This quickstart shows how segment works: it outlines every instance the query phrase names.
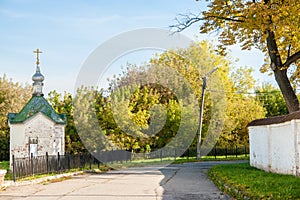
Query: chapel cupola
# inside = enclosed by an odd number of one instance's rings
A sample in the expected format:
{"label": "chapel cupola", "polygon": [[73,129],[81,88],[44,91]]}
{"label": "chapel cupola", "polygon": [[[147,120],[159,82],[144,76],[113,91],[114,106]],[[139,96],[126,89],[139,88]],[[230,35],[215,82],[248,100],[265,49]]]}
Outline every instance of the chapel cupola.
{"label": "chapel cupola", "polygon": [[38,49],[37,49],[33,52],[36,53],[36,71],[34,75],[32,76],[33,84],[33,96],[43,96],[42,88],[43,86],[44,77],[41,73],[39,63],[39,54],[43,52]]}

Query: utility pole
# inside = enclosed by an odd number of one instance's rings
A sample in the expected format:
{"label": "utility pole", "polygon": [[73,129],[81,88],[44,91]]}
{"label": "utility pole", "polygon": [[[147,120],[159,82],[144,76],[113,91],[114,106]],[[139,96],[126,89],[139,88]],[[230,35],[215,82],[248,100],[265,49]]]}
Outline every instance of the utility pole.
{"label": "utility pole", "polygon": [[203,77],[202,78],[203,82],[202,87],[201,104],[199,116],[199,121],[198,134],[197,151],[197,160],[200,160],[201,156],[201,139],[202,127],[203,115],[204,107],[205,91],[207,84],[207,80],[210,75],[215,72],[218,68],[214,68],[214,69],[210,71]]}

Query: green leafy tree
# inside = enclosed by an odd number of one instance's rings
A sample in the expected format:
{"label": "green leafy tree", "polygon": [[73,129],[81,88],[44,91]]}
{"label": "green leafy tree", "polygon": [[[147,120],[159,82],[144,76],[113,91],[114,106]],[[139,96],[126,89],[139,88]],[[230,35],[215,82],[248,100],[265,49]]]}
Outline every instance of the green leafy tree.
{"label": "green leafy tree", "polygon": [[224,125],[222,132],[219,138],[218,145],[223,147],[228,146],[234,146],[247,145],[249,141],[248,135],[248,131],[247,127],[248,123],[255,119],[265,117],[265,109],[256,101],[255,96],[251,95],[255,85],[255,81],[252,75],[254,69],[247,67],[237,67],[231,66],[231,73],[228,72],[226,79],[227,79],[227,85],[224,85],[224,91],[226,94],[224,98],[226,99],[226,109]]}
{"label": "green leafy tree", "polygon": [[233,83],[233,90],[237,93],[247,93],[251,91],[253,89],[256,82],[254,78],[253,77],[253,68],[247,67],[247,66],[245,67],[233,68],[231,71],[230,77]]}
{"label": "green leafy tree", "polygon": [[32,90],[31,86],[27,85],[23,86],[18,83],[19,82],[14,82],[10,79],[7,79],[6,75],[2,76],[4,77],[0,77],[0,158],[7,160],[9,159],[9,136],[8,117],[7,119],[8,113],[18,113],[23,108],[30,98],[32,94]]}
{"label": "green leafy tree", "polygon": [[248,132],[247,126],[252,120],[265,117],[265,110],[255,99],[255,97],[244,95],[246,94],[231,93],[227,93],[227,102],[226,106],[227,106],[225,122],[224,126],[223,131],[218,142],[219,146],[231,146],[246,145],[249,143]]}
{"label": "green leafy tree", "polygon": [[[198,14],[179,15],[182,17],[177,19],[178,23],[174,26],[178,31],[182,31],[193,24],[200,22],[200,33],[206,33],[217,32],[219,40],[219,52],[222,54],[228,45],[241,44],[242,50],[248,50],[252,48],[257,48],[266,54],[265,64],[262,66],[261,71],[271,71],[273,74],[287,105],[289,112],[293,112],[299,110],[299,102],[291,84],[291,80],[296,86],[299,81],[300,53],[300,14],[299,16],[300,5],[298,0],[232,0],[212,0],[208,2],[207,9]],[[288,70],[292,71],[290,79],[288,75]]]}
{"label": "green leafy tree", "polygon": [[[198,111],[192,104],[195,100],[200,102],[202,82],[201,78],[209,71],[216,67],[220,68],[208,81],[208,91],[205,96],[205,101],[203,127],[203,138],[209,138],[210,145],[214,145],[218,137],[214,134],[221,127],[214,119],[224,120],[224,125],[219,142],[220,145],[238,145],[247,143],[248,137],[246,125],[253,119],[264,117],[265,111],[254,97],[244,94],[253,89],[254,81],[251,68],[238,68],[231,71],[232,65],[231,61],[213,51],[214,46],[207,41],[192,44],[188,49],[169,50],[152,58],[149,63],[140,66],[129,65],[122,75],[111,80],[109,96],[104,96],[103,91],[90,88],[81,89],[73,100],[76,110],[76,126],[82,134],[80,135],[86,145],[94,152],[113,149],[121,149],[136,152],[142,152],[167,146],[171,148],[181,148],[190,138],[195,136],[197,127],[194,126],[198,118]],[[59,111],[68,113],[69,103],[59,95],[52,93],[53,106]],[[184,133],[177,137],[179,126]],[[182,121],[182,115],[189,117]],[[195,96],[191,97],[190,92],[194,92]],[[179,100],[176,96],[180,96],[184,99]],[[196,137],[193,145],[196,146]],[[180,74],[180,79],[175,74]],[[168,145],[171,141],[176,142]]]}
{"label": "green leafy tree", "polygon": [[82,143],[78,134],[74,123],[73,110],[73,100],[72,95],[68,93],[60,94],[57,91],[53,90],[55,91],[51,91],[48,95],[48,100],[49,102],[57,113],[59,113],[66,114],[67,118],[67,124],[65,128],[65,152],[71,154],[75,154],[83,152],[87,151],[86,150]]}
{"label": "green leafy tree", "polygon": [[[218,126],[211,123],[211,119],[217,119],[224,118],[224,127],[220,136],[219,144],[224,146],[229,145],[243,145],[248,143],[248,135],[247,124],[251,121],[257,118],[261,118],[265,116],[265,111],[260,104],[255,101],[255,98],[243,93],[249,93],[253,88],[255,84],[255,81],[252,75],[253,69],[248,67],[243,67],[235,68],[230,60],[220,55],[218,55],[213,51],[214,47],[211,43],[205,41],[193,44],[187,49],[182,49],[177,51],[170,51],[160,56],[159,59],[153,60],[151,61],[155,63],[163,63],[163,64],[174,68],[186,77],[200,100],[202,80],[198,78],[204,76],[207,71],[209,71],[215,67],[219,67],[219,69],[216,73],[214,78],[210,80],[205,98],[205,103],[203,119],[203,141],[206,137],[210,137],[209,141],[213,144],[216,142],[216,136],[212,133],[207,134],[210,130],[217,130]],[[226,105],[222,103],[222,99],[225,99]],[[226,106],[226,112],[221,108]],[[220,83],[223,87],[219,87]],[[196,142],[192,146],[196,146]]]}
{"label": "green leafy tree", "polygon": [[[200,78],[204,76],[207,72],[216,67],[220,67],[214,76],[209,79],[208,92],[205,97],[205,104],[203,122],[203,138],[208,137],[213,137],[209,140],[213,145],[218,137],[212,131],[217,129],[219,125],[211,123],[211,119],[224,119],[224,129],[222,132],[220,142],[223,145],[233,145],[246,144],[248,140],[247,124],[254,119],[264,117],[265,113],[264,109],[255,100],[255,98],[241,93],[246,93],[252,90],[255,83],[252,74],[253,70],[249,67],[233,69],[231,61],[211,50],[215,47],[210,43],[205,41],[193,44],[187,49],[170,50],[151,59],[150,65],[145,66],[128,68],[128,71],[124,72],[122,76],[117,78],[116,82],[110,85],[121,86],[134,82],[138,82],[144,79],[151,80],[165,80],[171,82],[170,84],[177,88],[176,95],[181,94],[186,94],[187,87],[180,85],[180,81],[162,77],[176,77],[170,72],[164,75],[163,67],[168,67],[173,69],[187,80],[193,91],[196,95],[197,100],[200,101],[202,82]],[[144,90],[136,90],[131,101],[132,109],[133,113],[127,113],[127,115],[132,115],[136,117],[137,122],[142,122],[146,128],[149,121],[149,114],[147,110],[155,103],[159,102],[167,103],[170,109],[167,112],[167,120],[163,129],[155,135],[155,139],[151,144],[153,148],[161,148],[176,136],[181,119],[176,116],[180,116],[180,111],[176,105],[176,101],[169,91],[153,86],[148,85]],[[144,101],[151,96],[148,92],[154,87],[158,98],[153,95],[154,101]],[[159,73],[150,72],[155,69],[159,71]],[[138,113],[144,113],[141,115],[135,115]],[[187,95],[186,99],[192,98]],[[150,76],[155,75],[157,79]],[[222,103],[223,99],[227,104]],[[196,139],[193,145],[196,146]],[[172,99],[168,102],[166,99]],[[227,110],[223,111],[226,106]],[[187,128],[189,123],[186,123]],[[140,141],[140,146],[143,146]],[[119,108],[124,107],[125,104]],[[230,73],[230,67],[232,72]]]}
{"label": "green leafy tree", "polygon": [[107,102],[111,109],[110,118],[104,117],[103,112],[98,115],[103,117],[100,123],[104,129],[105,128],[104,124],[108,125],[107,120],[112,128],[114,129],[106,130],[108,137],[112,138],[115,144],[124,149],[136,151],[143,151],[149,149],[147,146],[154,148],[158,148],[165,145],[173,137],[177,130],[179,125],[178,116],[178,103],[171,94],[171,91],[157,84],[148,84],[137,87],[128,86],[124,88],[124,86],[114,90],[112,100]]}
{"label": "green leafy tree", "polygon": [[266,111],[266,117],[270,117],[284,115],[288,114],[288,110],[283,97],[279,90],[270,84],[264,84],[261,88],[257,88],[255,92],[256,92],[256,98],[260,105],[264,107]]}
{"label": "green leafy tree", "polygon": [[[96,154],[104,150],[112,150],[115,146],[105,137],[108,129],[101,127],[101,123],[98,118],[99,115],[104,114],[99,111],[102,106],[98,104],[102,102],[102,97],[103,97],[101,92],[94,88],[86,88],[82,87],[77,91],[76,95],[73,100],[74,108],[73,114],[74,118],[74,123],[79,136],[82,142],[86,148],[91,153]],[[102,122],[110,125],[110,120]],[[108,114],[107,117],[111,117]]]}

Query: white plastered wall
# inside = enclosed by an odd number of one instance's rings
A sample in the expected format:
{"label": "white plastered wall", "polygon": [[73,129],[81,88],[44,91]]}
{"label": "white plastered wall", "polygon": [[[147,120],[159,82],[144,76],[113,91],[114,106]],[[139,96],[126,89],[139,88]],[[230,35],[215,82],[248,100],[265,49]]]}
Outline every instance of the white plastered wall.
{"label": "white plastered wall", "polygon": [[250,151],[250,165],[258,168],[267,171],[284,174],[290,174],[299,176],[300,170],[300,162],[299,164],[300,156],[299,152],[300,148],[300,142],[299,138],[300,134],[299,132],[300,128],[300,120],[294,120],[278,124],[255,126],[249,127]]}

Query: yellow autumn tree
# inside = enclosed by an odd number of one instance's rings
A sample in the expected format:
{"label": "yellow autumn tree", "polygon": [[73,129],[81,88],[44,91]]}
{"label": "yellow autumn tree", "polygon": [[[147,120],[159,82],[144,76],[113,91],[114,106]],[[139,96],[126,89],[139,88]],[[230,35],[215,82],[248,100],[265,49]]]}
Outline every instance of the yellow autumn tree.
{"label": "yellow autumn tree", "polygon": [[230,58],[215,54],[214,50],[214,46],[211,42],[205,41],[192,43],[187,49],[180,49],[167,51],[155,58],[151,59],[151,65],[167,66],[176,70],[187,79],[194,91],[199,101],[199,105],[201,105],[200,99],[201,97],[203,80],[199,77],[202,77],[213,68],[218,67],[217,71],[209,77],[205,99],[202,132],[203,130],[202,144],[203,151],[206,152],[205,147],[212,147],[218,141],[219,146],[226,146],[247,145],[249,142],[247,124],[254,119],[265,117],[265,109],[255,101],[255,97],[249,94],[254,87],[255,81],[252,76],[253,68],[245,67],[235,67]]}
{"label": "yellow autumn tree", "polygon": [[[179,15],[176,25],[170,26],[180,31],[182,31],[191,25],[200,22],[200,33],[206,33],[217,32],[220,44],[219,47],[220,53],[224,53],[224,51],[228,45],[240,44],[243,50],[248,50],[252,48],[256,48],[264,52],[266,56],[265,63],[260,70],[263,72],[269,71],[273,73],[276,81],[282,93],[290,113],[299,110],[299,102],[292,86],[291,81],[295,87],[300,80],[300,17],[299,12],[300,8],[300,4],[298,0],[207,0],[208,4],[208,9],[198,14]],[[287,73],[290,72],[291,76]]]}

